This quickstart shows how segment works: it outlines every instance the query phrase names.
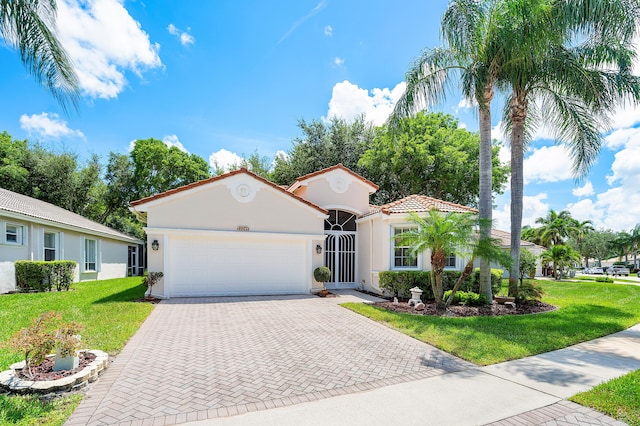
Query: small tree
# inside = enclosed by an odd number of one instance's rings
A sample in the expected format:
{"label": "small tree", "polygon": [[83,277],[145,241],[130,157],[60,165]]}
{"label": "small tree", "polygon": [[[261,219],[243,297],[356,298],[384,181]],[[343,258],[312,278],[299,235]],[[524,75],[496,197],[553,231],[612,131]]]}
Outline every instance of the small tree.
{"label": "small tree", "polygon": [[537,256],[528,250],[526,249],[522,249],[520,257],[519,277],[520,281],[520,286],[524,285],[523,284],[524,276],[534,277],[537,265]]}
{"label": "small tree", "polygon": [[569,246],[559,244],[553,246],[548,250],[541,254],[541,258],[544,262],[553,263],[553,273],[556,280],[560,279],[558,272],[559,269],[561,275],[564,267],[569,266],[573,262],[580,262],[581,258],[581,255]]}
{"label": "small tree", "polygon": [[18,331],[5,345],[13,350],[20,351],[24,356],[25,366],[23,370],[28,377],[32,377],[31,366],[39,364],[43,362],[47,355],[57,348],[58,352],[63,356],[68,356],[74,354],[79,348],[80,340],[77,335],[83,327],[79,324],[74,322],[69,322],[65,323],[61,322],[61,314],[51,311],[42,314],[33,321],[30,327]]}
{"label": "small tree", "polygon": [[146,295],[148,298],[151,294],[152,288],[163,276],[163,272],[149,272],[143,279],[142,283],[148,288],[148,292]]}
{"label": "small tree", "polygon": [[314,278],[317,282],[321,282],[323,286],[323,290],[325,287],[325,282],[329,281],[331,278],[331,272],[329,268],[325,266],[320,266],[322,267],[318,267],[313,271]]}

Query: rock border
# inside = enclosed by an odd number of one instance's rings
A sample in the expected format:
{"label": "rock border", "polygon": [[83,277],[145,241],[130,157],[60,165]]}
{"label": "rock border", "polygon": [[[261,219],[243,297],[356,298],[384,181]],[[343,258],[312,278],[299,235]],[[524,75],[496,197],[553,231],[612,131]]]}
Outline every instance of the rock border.
{"label": "rock border", "polygon": [[[4,371],[0,373],[0,388],[13,392],[20,393],[45,393],[76,390],[85,386],[89,383],[93,383],[104,371],[108,366],[108,354],[99,350],[90,350],[81,352],[88,352],[93,354],[97,357],[84,368],[80,371],[72,375],[60,379],[47,381],[37,381],[22,379],[16,376],[15,370],[24,368],[24,361],[16,363],[11,365],[9,370]],[[52,357],[56,355],[50,355],[47,357]]]}

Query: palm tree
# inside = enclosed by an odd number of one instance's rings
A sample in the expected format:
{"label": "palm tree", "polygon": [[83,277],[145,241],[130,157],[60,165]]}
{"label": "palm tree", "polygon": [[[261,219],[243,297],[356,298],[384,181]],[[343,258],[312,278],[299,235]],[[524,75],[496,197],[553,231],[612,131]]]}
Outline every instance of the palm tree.
{"label": "palm tree", "polygon": [[21,60],[29,72],[35,77],[36,81],[50,91],[65,110],[70,102],[76,109],[79,95],[77,79],[70,60],[57,38],[55,22],[56,16],[56,0],[0,0],[0,36],[11,46],[19,52]]}
{"label": "palm tree", "polygon": [[552,209],[551,209],[545,218],[541,217],[537,218],[535,222],[543,225],[539,229],[540,235],[544,246],[548,248],[552,245],[560,244],[569,236],[574,225],[577,221],[571,217],[571,213],[565,209],[559,213]]}
{"label": "palm tree", "polygon": [[586,0],[499,0],[495,17],[500,22],[492,36],[501,41],[504,57],[496,81],[497,87],[510,94],[505,105],[505,120],[510,136],[511,160],[511,254],[513,261],[510,272],[510,294],[517,294],[517,275],[519,262],[523,204],[523,160],[525,148],[537,126],[544,124],[553,128],[557,140],[564,142],[571,152],[573,171],[576,177],[584,176],[597,157],[602,141],[599,127],[607,123],[607,113],[621,100],[630,99],[636,102],[640,99],[640,79],[630,73],[635,54],[632,40],[637,33],[640,4],[635,1],[619,1],[597,2]]}
{"label": "palm tree", "polygon": [[637,260],[638,250],[638,249],[640,245],[640,223],[638,223],[630,232],[630,240],[633,251],[634,257],[634,269],[638,268]]}
{"label": "palm tree", "polygon": [[[574,223],[570,230],[570,235],[575,241],[577,249],[581,252],[583,248],[583,244],[587,235],[595,231],[592,221],[587,220],[580,222],[574,219]],[[585,255],[585,267],[589,267],[588,257]]]}
{"label": "palm tree", "polygon": [[[579,262],[581,258],[581,255],[571,247],[562,244],[552,245],[552,248],[540,254],[542,262],[553,263],[553,274],[556,279],[560,279],[563,271],[566,266],[570,266],[572,262]],[[560,274],[557,273],[559,269]]]}
{"label": "palm tree", "polygon": [[[448,90],[453,88],[452,79],[457,77],[463,94],[468,100],[477,102],[479,110],[480,148],[480,173],[479,216],[481,220],[480,234],[483,239],[490,239],[492,215],[492,160],[491,115],[490,105],[494,94],[494,72],[499,44],[488,42],[487,35],[491,30],[491,1],[465,0],[452,0],[443,16],[441,30],[445,47],[425,50],[419,58],[414,61],[406,75],[406,90],[395,106],[390,122],[392,126],[397,123],[399,118],[406,117],[443,100]],[[490,269],[490,261],[481,257],[480,270],[480,290],[488,299],[492,300]]]}

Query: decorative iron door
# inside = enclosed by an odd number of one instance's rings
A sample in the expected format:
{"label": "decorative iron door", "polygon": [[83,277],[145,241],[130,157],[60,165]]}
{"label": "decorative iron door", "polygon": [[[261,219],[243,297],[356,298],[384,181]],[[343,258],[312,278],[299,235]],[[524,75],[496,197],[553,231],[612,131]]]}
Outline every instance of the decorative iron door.
{"label": "decorative iron door", "polygon": [[329,210],[329,218],[325,220],[325,233],[327,236],[325,242],[325,254],[324,256],[325,264],[331,271],[331,280],[326,283],[329,287],[352,287],[356,285],[356,230],[355,215],[351,213],[337,210]]}

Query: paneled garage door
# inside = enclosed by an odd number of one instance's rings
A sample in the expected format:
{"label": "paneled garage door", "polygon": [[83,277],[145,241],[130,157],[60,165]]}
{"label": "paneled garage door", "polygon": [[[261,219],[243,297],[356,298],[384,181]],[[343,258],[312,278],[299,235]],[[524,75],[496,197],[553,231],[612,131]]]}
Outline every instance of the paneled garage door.
{"label": "paneled garage door", "polygon": [[169,262],[171,270],[169,276],[171,296],[241,295],[308,294],[310,290],[310,258],[306,240],[256,239],[249,236],[231,239],[216,237],[186,237],[171,236],[169,247]]}

